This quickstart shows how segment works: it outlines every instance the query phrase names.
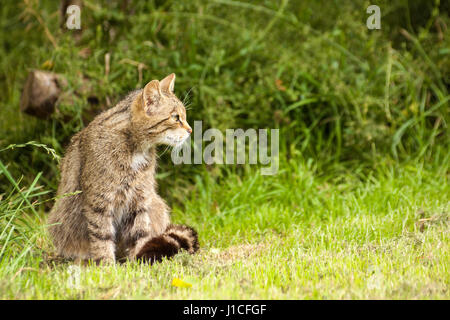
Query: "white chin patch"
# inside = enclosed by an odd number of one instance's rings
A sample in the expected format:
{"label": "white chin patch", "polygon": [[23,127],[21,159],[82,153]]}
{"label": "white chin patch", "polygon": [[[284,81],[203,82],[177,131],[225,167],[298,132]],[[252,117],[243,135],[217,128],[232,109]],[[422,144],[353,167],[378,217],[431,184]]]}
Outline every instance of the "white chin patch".
{"label": "white chin patch", "polygon": [[163,137],[161,143],[172,146],[173,147],[178,147],[182,145],[186,140],[189,136],[190,135],[186,133],[184,134],[170,134],[170,133]]}

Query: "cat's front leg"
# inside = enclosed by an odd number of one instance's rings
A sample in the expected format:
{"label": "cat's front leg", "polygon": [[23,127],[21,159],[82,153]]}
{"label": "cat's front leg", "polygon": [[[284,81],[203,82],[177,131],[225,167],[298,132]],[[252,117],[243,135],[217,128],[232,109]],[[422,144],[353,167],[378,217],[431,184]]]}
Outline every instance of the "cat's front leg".
{"label": "cat's front leg", "polygon": [[150,239],[160,236],[167,228],[170,222],[168,211],[168,209],[164,202],[154,198],[150,200],[140,203],[139,204],[135,211],[131,212],[130,215],[131,219],[129,221],[130,225],[126,228],[127,230],[125,237],[128,249],[128,254],[127,255],[129,259],[135,259],[138,252],[140,252],[142,248]]}
{"label": "cat's front leg", "polygon": [[84,213],[87,223],[89,242],[89,258],[97,263],[103,262],[104,263],[115,263],[115,235],[113,223],[113,215],[111,210],[104,206],[85,205],[84,209]]}

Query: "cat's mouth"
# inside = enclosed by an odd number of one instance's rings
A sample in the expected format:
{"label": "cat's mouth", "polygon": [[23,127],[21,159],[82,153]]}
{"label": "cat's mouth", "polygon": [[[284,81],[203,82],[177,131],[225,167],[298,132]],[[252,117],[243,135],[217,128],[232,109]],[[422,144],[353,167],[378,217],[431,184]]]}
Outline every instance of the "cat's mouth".
{"label": "cat's mouth", "polygon": [[187,140],[190,135],[188,134],[183,137],[178,137],[166,136],[165,139],[164,143],[174,147],[179,147]]}

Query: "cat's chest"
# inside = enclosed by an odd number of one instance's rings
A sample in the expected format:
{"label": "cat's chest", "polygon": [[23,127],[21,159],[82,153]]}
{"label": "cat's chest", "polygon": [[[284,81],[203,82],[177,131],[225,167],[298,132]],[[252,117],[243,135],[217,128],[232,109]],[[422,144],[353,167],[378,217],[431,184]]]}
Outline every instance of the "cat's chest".
{"label": "cat's chest", "polygon": [[154,183],[152,175],[148,174],[144,172],[130,172],[130,174],[123,176],[115,187],[113,187],[113,196],[114,202],[118,205],[137,203],[142,201],[150,196],[154,193]]}
{"label": "cat's chest", "polygon": [[147,153],[134,153],[129,159],[127,165],[123,165],[115,178],[115,184],[111,188],[112,192],[111,196],[115,219],[118,219],[128,212],[135,210],[138,206],[152,198],[155,193],[154,168],[152,159]]}
{"label": "cat's chest", "polygon": [[112,213],[113,219],[115,223],[119,223],[128,215],[132,212],[135,212],[139,207],[144,200],[149,196],[150,192],[140,186],[134,182],[124,181],[121,185],[117,187],[116,191],[112,195]]}
{"label": "cat's chest", "polygon": [[132,173],[135,173],[147,168],[150,164],[150,160],[149,156],[146,153],[140,152],[132,155],[131,159],[130,166]]}

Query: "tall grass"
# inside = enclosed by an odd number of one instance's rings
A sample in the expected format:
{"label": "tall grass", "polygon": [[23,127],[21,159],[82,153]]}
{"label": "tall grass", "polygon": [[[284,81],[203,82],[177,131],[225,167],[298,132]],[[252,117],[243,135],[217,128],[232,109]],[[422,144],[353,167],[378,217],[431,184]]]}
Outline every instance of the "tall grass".
{"label": "tall grass", "polygon": [[[0,159],[0,175],[9,182],[10,188],[4,193],[0,194],[0,265],[6,265],[9,270],[16,270],[26,264],[27,259],[32,254],[32,250],[39,249],[40,241],[44,232],[45,222],[39,208],[46,200],[42,200],[51,192],[38,183],[43,173],[41,171],[36,175],[31,184],[27,186],[22,186],[23,176],[18,178],[13,177],[7,166]],[[13,144],[1,150],[0,154],[15,148],[21,148],[29,146],[42,148],[52,155],[54,160],[60,158],[53,149],[41,144],[34,142],[29,142],[21,145]]]}
{"label": "tall grass", "polygon": [[[294,1],[274,2],[269,1],[247,2],[221,0],[180,2],[176,1],[132,1],[125,9],[120,1],[86,1],[82,14],[82,36],[78,39],[69,31],[60,31],[56,2],[39,2],[30,0],[2,6],[2,54],[0,86],[5,94],[0,97],[0,106],[2,110],[0,141],[5,144],[36,140],[62,152],[70,136],[88,123],[96,113],[111,106],[130,90],[142,86],[150,79],[162,77],[171,72],[177,73],[176,93],[183,98],[187,95],[191,108],[187,120],[203,120],[204,127],[231,128],[282,128],[281,142],[286,152],[292,149],[301,150],[303,155],[331,163],[364,164],[372,169],[382,157],[400,161],[418,159],[427,163],[438,164],[449,160],[448,103],[449,38],[442,35],[449,20],[444,4],[421,1],[423,10],[418,10],[416,2],[382,2],[382,30],[368,30],[365,24],[367,2]],[[60,104],[57,112],[50,121],[39,121],[18,113],[17,107],[27,68],[48,68],[67,77],[69,81],[69,94],[81,90],[83,76],[91,79],[92,92],[82,94],[69,104]],[[28,158],[12,151],[9,155],[12,170],[44,171],[44,177],[54,187],[57,169],[37,152],[32,155],[32,167]],[[105,53],[111,54],[110,73],[105,73]],[[56,40],[56,49],[45,32],[46,28]],[[183,167],[185,175],[196,169]],[[46,24],[40,24],[37,13]],[[23,30],[35,30],[32,35]]]}

